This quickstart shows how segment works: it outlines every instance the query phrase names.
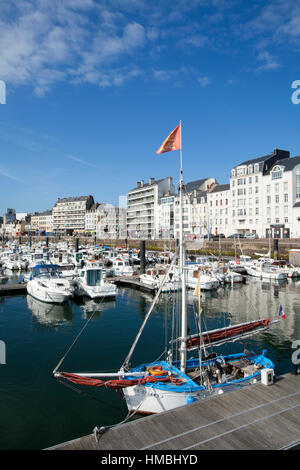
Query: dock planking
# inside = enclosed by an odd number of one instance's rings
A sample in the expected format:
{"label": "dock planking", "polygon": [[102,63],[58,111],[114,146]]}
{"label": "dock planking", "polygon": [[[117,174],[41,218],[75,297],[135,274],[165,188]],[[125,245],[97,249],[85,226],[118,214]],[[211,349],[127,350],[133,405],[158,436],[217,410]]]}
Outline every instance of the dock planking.
{"label": "dock planking", "polygon": [[[92,434],[48,448],[47,450],[147,450],[151,451],[166,450],[172,451],[177,450],[279,450],[299,447],[300,439],[300,375],[287,374],[276,378],[275,384],[267,386],[262,384],[257,384],[246,387],[166,412],[150,416],[109,428],[97,438]],[[100,427],[102,423],[93,423]]]}
{"label": "dock planking", "polygon": [[141,282],[137,276],[125,276],[121,277],[118,277],[111,280],[111,282],[115,283],[117,286],[124,287],[129,287],[146,292],[149,292],[155,294],[156,290],[156,289],[146,285]]}
{"label": "dock planking", "polygon": [[27,293],[27,290],[26,283],[20,283],[18,284],[9,284],[1,285],[0,288],[0,296],[8,296],[19,295],[23,295]]}

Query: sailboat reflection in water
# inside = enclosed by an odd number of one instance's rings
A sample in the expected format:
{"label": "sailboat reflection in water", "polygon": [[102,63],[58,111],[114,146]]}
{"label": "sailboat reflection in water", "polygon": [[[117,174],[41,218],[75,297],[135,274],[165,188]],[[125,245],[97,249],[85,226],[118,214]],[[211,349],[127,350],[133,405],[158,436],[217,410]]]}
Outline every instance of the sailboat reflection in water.
{"label": "sailboat reflection in water", "polygon": [[[262,370],[268,368],[274,369],[274,363],[266,357],[264,351],[260,354],[242,352],[237,354],[223,355],[217,354],[211,349],[215,346],[220,346],[230,341],[235,341],[264,330],[270,326],[272,322],[267,318],[209,331],[201,331],[201,311],[199,282],[196,288],[196,293],[199,302],[198,315],[198,330],[192,335],[188,335],[185,255],[183,231],[183,198],[184,188],[182,166],[181,133],[181,122],[163,143],[158,152],[161,153],[173,150],[180,150],[180,175],[179,186],[180,232],[179,254],[177,251],[162,282],[132,346],[123,364],[118,371],[110,373],[68,373],[58,371],[64,358],[59,362],[53,372],[55,378],[70,381],[76,384],[99,387],[105,386],[114,389],[122,390],[129,411],[142,414],[151,414],[174,409],[183,405],[254,383],[260,380]],[[180,311],[181,321],[181,334],[179,338],[170,338],[169,349],[164,360],[151,361],[132,368],[130,362],[132,355],[163,288],[164,284],[178,259],[181,282],[181,303],[180,308],[174,308],[173,312]],[[195,358],[187,357],[190,351],[198,352]],[[178,353],[179,360],[173,360]]]}

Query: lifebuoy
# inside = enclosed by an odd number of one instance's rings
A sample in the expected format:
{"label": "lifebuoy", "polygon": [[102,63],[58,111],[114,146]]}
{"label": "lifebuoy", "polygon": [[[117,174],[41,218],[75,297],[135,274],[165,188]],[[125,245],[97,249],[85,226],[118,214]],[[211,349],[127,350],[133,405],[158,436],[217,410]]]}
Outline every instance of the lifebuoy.
{"label": "lifebuoy", "polygon": [[162,369],[162,366],[151,366],[153,367],[149,367],[148,370],[149,373],[154,376],[164,376],[168,374],[168,371]]}

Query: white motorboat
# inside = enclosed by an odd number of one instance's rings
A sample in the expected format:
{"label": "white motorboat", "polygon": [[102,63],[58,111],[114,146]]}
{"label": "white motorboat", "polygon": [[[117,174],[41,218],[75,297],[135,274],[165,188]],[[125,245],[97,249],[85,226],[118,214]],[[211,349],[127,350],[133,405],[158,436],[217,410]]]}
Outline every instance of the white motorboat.
{"label": "white motorboat", "polygon": [[282,272],[276,268],[274,268],[268,263],[264,261],[256,261],[258,262],[252,264],[252,266],[247,268],[247,274],[251,276],[257,277],[263,279],[278,280],[282,280],[287,279],[287,274],[283,272]]}
{"label": "white motorboat", "polygon": [[27,292],[32,296],[38,300],[49,303],[65,303],[73,294],[73,288],[68,280],[63,277],[58,265],[46,264],[44,265],[36,265],[32,272],[31,278],[27,283]]}
{"label": "white motorboat", "polygon": [[220,282],[214,274],[209,271],[203,271],[200,267],[188,265],[186,268],[187,275],[186,278],[186,286],[189,288],[195,288],[197,284],[198,276],[200,279],[200,286],[201,290],[211,290],[216,289],[220,286]]}
{"label": "white motorboat", "polygon": [[92,267],[85,267],[80,270],[78,276],[74,278],[74,294],[78,296],[87,297],[92,299],[101,298],[112,298],[116,296],[117,289],[116,285],[106,281],[105,278],[105,271],[97,267],[90,266]]}
{"label": "white motorboat", "polygon": [[128,260],[123,258],[123,257],[118,256],[112,263],[112,267],[111,269],[115,276],[120,276],[129,275],[127,276],[133,275],[134,271],[133,267],[130,264]]}
{"label": "white motorboat", "polygon": [[140,275],[140,280],[144,285],[149,287],[153,289],[159,289],[162,284],[161,292],[172,292],[181,289],[181,282],[175,270],[168,273],[166,280],[165,277],[168,270],[163,266],[155,266],[157,267],[147,269],[145,273]]}

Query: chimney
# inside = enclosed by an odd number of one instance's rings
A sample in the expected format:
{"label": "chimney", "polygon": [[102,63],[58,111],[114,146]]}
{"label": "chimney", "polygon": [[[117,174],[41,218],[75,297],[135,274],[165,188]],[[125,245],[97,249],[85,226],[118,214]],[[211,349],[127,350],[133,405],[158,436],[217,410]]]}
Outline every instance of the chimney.
{"label": "chimney", "polygon": [[136,187],[139,188],[141,187],[141,182],[138,181],[136,184]]}
{"label": "chimney", "polygon": [[155,178],[150,178],[149,181],[149,185],[150,185],[154,184],[155,180]]}
{"label": "chimney", "polygon": [[144,180],[141,180],[140,183],[140,187],[143,187],[144,185]]}

